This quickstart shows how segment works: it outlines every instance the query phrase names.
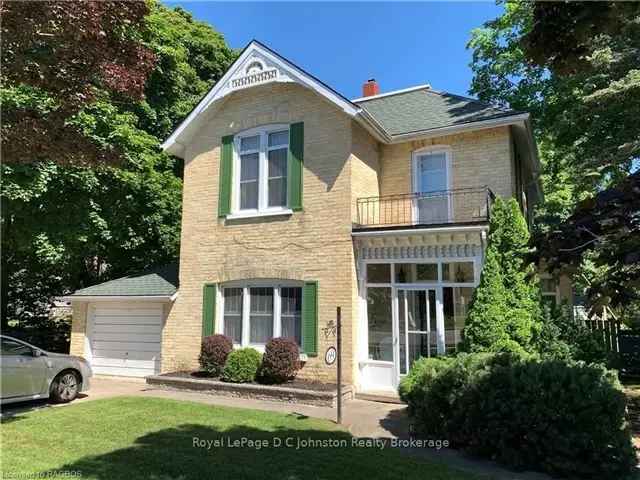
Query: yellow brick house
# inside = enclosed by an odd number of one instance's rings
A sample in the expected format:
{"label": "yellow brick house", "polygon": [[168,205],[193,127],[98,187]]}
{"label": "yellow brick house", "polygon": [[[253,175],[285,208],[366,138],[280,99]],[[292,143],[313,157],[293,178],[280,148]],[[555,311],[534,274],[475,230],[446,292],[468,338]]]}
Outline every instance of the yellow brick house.
{"label": "yellow brick house", "polygon": [[202,335],[225,333],[238,345],[262,349],[270,337],[292,337],[300,344],[304,365],[299,376],[328,381],[335,379],[336,367],[325,362],[325,351],[335,344],[336,307],[342,307],[343,355],[346,380],[361,391],[392,391],[416,357],[443,354],[457,349],[469,301],[481,274],[490,206],[493,196],[516,197],[526,217],[540,196],[537,178],[538,162],[528,114],[496,107],[423,85],[381,94],[375,80],[366,81],[361,98],[350,100],[261,43],[252,40],[225,74],[163,144],[162,149],[185,160],[180,264],[79,290],[69,297],[74,305],[71,352],[89,358],[96,373],[143,376],[161,372],[196,368]]}

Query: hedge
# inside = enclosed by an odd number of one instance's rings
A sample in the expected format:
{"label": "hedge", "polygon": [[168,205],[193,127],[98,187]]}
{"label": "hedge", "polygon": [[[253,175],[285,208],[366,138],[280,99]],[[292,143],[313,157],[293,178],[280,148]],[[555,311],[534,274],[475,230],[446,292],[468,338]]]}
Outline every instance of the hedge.
{"label": "hedge", "polygon": [[503,353],[499,354],[463,354],[451,359],[420,359],[401,383],[400,394],[407,403],[418,430],[429,436],[448,440],[454,446],[517,468],[539,470],[553,474],[589,478],[623,478],[635,467],[636,459],[625,417],[626,400],[615,373],[599,365],[554,360],[542,361],[535,358]]}

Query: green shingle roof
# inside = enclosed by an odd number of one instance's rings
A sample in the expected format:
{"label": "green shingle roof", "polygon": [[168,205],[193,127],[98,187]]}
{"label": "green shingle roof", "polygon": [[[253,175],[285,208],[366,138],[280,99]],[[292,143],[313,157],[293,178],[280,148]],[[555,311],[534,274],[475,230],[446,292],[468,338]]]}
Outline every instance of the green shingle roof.
{"label": "green shingle roof", "polygon": [[433,90],[426,87],[369,99],[361,99],[354,102],[364,108],[391,135],[398,135],[487,120],[514,115],[522,113],[513,110],[502,108],[470,98]]}
{"label": "green shingle roof", "polygon": [[92,286],[75,291],[72,296],[170,296],[177,292],[178,286],[178,263],[174,263],[152,269]]}

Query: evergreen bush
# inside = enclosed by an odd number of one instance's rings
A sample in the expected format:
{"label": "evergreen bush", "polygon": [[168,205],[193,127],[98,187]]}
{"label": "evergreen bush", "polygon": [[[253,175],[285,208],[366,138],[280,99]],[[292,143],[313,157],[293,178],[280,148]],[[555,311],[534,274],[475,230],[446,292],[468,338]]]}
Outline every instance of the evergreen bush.
{"label": "evergreen bush", "polygon": [[542,327],[540,303],[540,288],[531,263],[527,262],[529,234],[525,220],[515,199],[504,200],[496,198],[491,210],[489,237],[480,282],[474,293],[463,333],[462,350],[469,352],[501,352],[532,353],[536,351],[535,341]]}
{"label": "evergreen bush", "polygon": [[235,350],[230,353],[228,357],[222,373],[222,380],[234,383],[245,383],[255,380],[263,356],[255,349],[249,347]]}

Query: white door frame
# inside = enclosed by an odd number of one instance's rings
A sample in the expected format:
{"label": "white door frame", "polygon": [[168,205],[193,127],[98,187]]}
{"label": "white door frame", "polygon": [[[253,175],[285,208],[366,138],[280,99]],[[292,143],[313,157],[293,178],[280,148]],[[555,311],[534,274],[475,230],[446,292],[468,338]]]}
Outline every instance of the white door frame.
{"label": "white door frame", "polygon": [[[450,195],[450,191],[452,188],[452,177],[451,173],[452,157],[452,150],[450,146],[446,145],[433,145],[418,149],[412,152],[411,163],[412,164],[411,187],[413,193],[422,193],[420,182],[420,177],[418,173],[419,157],[426,154],[430,154],[445,153],[445,158],[446,193],[447,205],[447,221],[451,221],[453,217],[452,206]],[[418,224],[419,218],[418,199],[414,199],[413,204],[413,222]]]}
{"label": "white door frame", "polygon": [[[400,378],[406,374],[401,374],[400,341],[400,321],[406,321],[404,330],[405,340],[405,355],[407,363],[407,373],[409,369],[408,360],[409,353],[408,350],[408,309],[406,304],[404,310],[405,318],[401,320],[399,304],[400,300],[398,293],[401,291],[421,291],[425,292],[426,307],[427,316],[429,319],[429,327],[430,329],[433,321],[435,321],[437,339],[436,343],[437,355],[443,355],[446,349],[445,344],[445,333],[443,303],[443,287],[431,285],[419,286],[412,285],[407,287],[402,286],[392,287],[393,329],[394,341],[394,365],[398,383]],[[435,291],[435,309],[436,315],[434,319],[430,319],[429,301],[429,291]],[[430,330],[426,335],[429,340]]]}

